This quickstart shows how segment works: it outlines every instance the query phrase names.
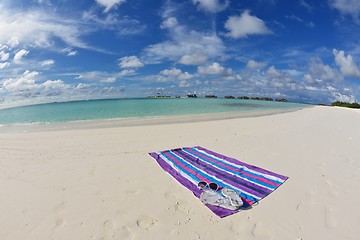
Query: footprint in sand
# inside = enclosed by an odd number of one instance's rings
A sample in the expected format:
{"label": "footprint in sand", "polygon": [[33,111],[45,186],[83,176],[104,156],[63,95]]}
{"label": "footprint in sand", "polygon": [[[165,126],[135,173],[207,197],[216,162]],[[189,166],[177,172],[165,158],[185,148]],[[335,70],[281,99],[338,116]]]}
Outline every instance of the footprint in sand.
{"label": "footprint in sand", "polygon": [[58,204],[53,208],[53,212],[56,214],[59,214],[65,210],[67,205],[67,202],[64,201]]}
{"label": "footprint in sand", "polygon": [[302,202],[299,202],[296,208],[297,211],[301,210],[302,204]]}
{"label": "footprint in sand", "polygon": [[65,222],[64,219],[60,218],[56,218],[55,223],[56,227],[64,227],[65,226]]}
{"label": "footprint in sand", "polygon": [[320,162],[318,165],[318,169],[322,171],[327,167],[327,164],[324,162]]}
{"label": "footprint in sand", "polygon": [[141,193],[142,192],[136,189],[130,189],[132,190],[127,190],[126,193],[128,195],[137,195]]}
{"label": "footprint in sand", "polygon": [[255,237],[259,239],[272,239],[270,232],[262,223],[258,222],[259,223],[254,224],[253,229],[251,234]]}
{"label": "footprint in sand", "polygon": [[328,186],[329,191],[330,195],[334,196],[332,197],[337,197],[339,194],[337,190],[336,189],[336,185],[335,185],[329,180],[327,180],[325,181]]}
{"label": "footprint in sand", "polygon": [[115,222],[111,220],[106,220],[103,225],[104,229],[103,237],[102,235],[101,240],[117,239],[128,240],[136,238],[134,234],[128,226],[124,226],[120,228],[117,228]]}
{"label": "footprint in sand", "polygon": [[136,221],[137,226],[141,228],[141,229],[148,230],[154,226],[157,222],[157,220],[147,216],[144,216],[142,217]]}
{"label": "footprint in sand", "polygon": [[96,174],[96,168],[94,167],[92,167],[90,171],[89,170],[89,174],[92,176],[95,176]]}
{"label": "footprint in sand", "polygon": [[332,208],[326,207],[325,210],[325,226],[329,228],[335,228],[337,225],[337,220],[335,216]]}
{"label": "footprint in sand", "polygon": [[229,230],[234,233],[237,234],[241,233],[243,231],[245,226],[249,224],[249,222],[239,221],[231,221],[231,223],[229,227]]}
{"label": "footprint in sand", "polygon": [[134,233],[131,230],[128,226],[125,226],[120,229],[119,230],[116,235],[116,239],[127,240],[134,239],[135,237]]}
{"label": "footprint in sand", "polygon": [[165,193],[165,197],[168,199],[173,200],[177,200],[177,198],[175,194],[174,194],[170,191],[169,191]]}
{"label": "footprint in sand", "polygon": [[115,223],[112,221],[110,220],[108,220],[104,222],[104,227],[105,231],[107,231],[111,230],[115,227]]}
{"label": "footprint in sand", "polygon": [[53,208],[53,210],[55,217],[55,224],[56,228],[60,227],[64,227],[66,224],[65,225],[65,220],[61,217],[62,213],[66,210],[67,203],[66,202],[62,202],[58,204]]}
{"label": "footprint in sand", "polygon": [[184,215],[189,215],[189,211],[187,207],[182,203],[178,202],[177,201],[174,208],[176,212],[177,211],[183,214]]}

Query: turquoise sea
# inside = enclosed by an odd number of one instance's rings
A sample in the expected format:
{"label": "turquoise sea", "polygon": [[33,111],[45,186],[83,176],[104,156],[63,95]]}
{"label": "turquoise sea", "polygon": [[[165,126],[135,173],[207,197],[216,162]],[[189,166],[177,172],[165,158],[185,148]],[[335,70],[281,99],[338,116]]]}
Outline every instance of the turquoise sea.
{"label": "turquoise sea", "polygon": [[3,109],[0,110],[0,126],[39,124],[45,124],[64,123],[76,121],[82,121],[119,119],[136,118],[171,116],[177,116],[232,112],[271,111],[289,111],[303,108],[307,106],[302,104],[283,102],[233,99],[217,99],[195,98],[176,98],[162,99],[140,98],[138,99],[120,99],[92,100],[68,102],[43,104]]}

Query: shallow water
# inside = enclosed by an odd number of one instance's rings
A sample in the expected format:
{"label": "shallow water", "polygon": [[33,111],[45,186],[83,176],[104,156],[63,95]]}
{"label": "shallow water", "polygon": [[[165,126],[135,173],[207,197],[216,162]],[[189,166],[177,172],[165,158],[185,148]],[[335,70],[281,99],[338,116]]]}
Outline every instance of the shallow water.
{"label": "shallow water", "polygon": [[137,118],[156,117],[179,116],[220,113],[253,112],[283,111],[288,111],[300,109],[308,105],[270,101],[247,100],[231,99],[203,99],[199,98],[195,99],[190,98],[180,99],[154,99],[142,98],[140,99],[120,99],[98,100],[80,101],[34,105],[5,109],[0,110],[0,123],[2,126],[17,125],[42,124],[64,123],[78,121],[96,121],[118,119]]}

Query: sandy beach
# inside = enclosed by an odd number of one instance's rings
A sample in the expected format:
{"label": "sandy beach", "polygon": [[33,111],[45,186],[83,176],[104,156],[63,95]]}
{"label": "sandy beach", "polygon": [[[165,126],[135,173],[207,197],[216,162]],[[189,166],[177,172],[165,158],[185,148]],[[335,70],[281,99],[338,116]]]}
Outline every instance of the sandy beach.
{"label": "sandy beach", "polygon": [[[153,124],[147,125],[87,128],[9,133],[0,133],[0,240],[78,239],[207,239],[291,239],[295,240],[322,239],[359,239],[360,211],[359,203],[360,191],[358,185],[360,181],[360,110],[317,106],[297,111],[265,116],[190,122]],[[198,145],[289,177],[285,183],[254,207],[222,219],[216,216],[185,188],[162,169],[147,153],[173,148]]]}

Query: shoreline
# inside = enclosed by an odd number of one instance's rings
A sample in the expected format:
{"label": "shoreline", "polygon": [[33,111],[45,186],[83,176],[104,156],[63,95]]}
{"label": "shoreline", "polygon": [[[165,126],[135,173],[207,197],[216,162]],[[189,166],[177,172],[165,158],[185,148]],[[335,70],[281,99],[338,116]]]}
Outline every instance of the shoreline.
{"label": "shoreline", "polygon": [[146,126],[151,125],[173,124],[212,121],[242,118],[249,118],[273,115],[297,111],[307,108],[315,107],[312,105],[308,105],[310,106],[288,109],[283,109],[259,110],[261,111],[256,110],[240,112],[207,113],[205,114],[179,115],[174,115],[154,117],[153,116],[149,117],[123,118],[96,120],[87,120],[63,122],[49,123],[20,124],[16,125],[4,125],[0,126],[0,133],[32,132],[45,131],[72,130],[101,128]]}

